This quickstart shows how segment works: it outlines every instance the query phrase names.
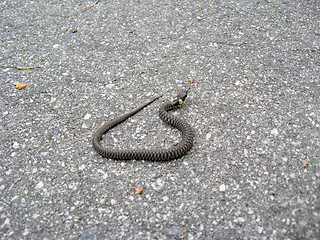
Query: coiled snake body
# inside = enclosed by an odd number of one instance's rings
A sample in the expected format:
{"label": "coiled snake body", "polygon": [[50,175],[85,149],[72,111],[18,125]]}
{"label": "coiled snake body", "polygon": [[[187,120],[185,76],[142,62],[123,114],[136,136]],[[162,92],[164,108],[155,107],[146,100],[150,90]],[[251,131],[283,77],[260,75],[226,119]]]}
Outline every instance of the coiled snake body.
{"label": "coiled snake body", "polygon": [[126,120],[126,119],[135,114],[162,96],[152,99],[152,100],[128,113],[121,116],[100,126],[97,131],[93,135],[93,145],[95,150],[101,155],[105,157],[117,160],[130,160],[134,159],[139,160],[153,160],[157,161],[164,160],[170,160],[174,159],[179,158],[185,154],[190,150],[193,145],[194,133],[190,126],[185,121],[174,116],[168,112],[176,108],[181,105],[187,96],[187,91],[181,93],[171,102],[166,102],[160,107],[159,112],[159,117],[165,122],[182,132],[182,140],[178,144],[167,149],[154,149],[150,150],[146,149],[128,150],[121,150],[109,149],[102,146],[100,142],[103,136],[107,131]]}

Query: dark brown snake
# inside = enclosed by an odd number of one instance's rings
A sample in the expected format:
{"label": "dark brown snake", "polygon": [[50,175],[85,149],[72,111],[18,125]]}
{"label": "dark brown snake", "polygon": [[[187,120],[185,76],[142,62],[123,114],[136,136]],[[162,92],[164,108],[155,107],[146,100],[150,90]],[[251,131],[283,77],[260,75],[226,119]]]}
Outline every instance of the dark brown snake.
{"label": "dark brown snake", "polygon": [[101,155],[107,158],[118,160],[152,160],[157,161],[166,160],[170,160],[182,157],[184,155],[190,150],[193,145],[194,133],[190,126],[185,121],[174,116],[168,112],[176,108],[182,104],[187,96],[187,91],[181,93],[171,102],[166,102],[160,107],[159,112],[159,117],[165,122],[182,132],[182,140],[178,144],[167,149],[155,149],[149,150],[145,149],[129,150],[117,150],[103,147],[100,142],[104,134],[109,130],[127,119],[141,110],[145,107],[161,97],[161,96],[155,98],[141,106],[128,113],[121,116],[100,126],[97,130],[93,135],[93,145],[95,150]]}

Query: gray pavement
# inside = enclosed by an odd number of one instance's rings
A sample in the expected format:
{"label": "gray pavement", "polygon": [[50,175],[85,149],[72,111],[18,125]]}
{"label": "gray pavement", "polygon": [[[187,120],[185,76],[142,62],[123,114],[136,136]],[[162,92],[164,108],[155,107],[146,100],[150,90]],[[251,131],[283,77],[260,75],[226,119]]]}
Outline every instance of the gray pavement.
{"label": "gray pavement", "polygon": [[[320,0],[289,1],[266,0],[258,1],[101,1],[85,12],[80,11],[95,1],[13,1],[1,0],[0,5],[0,64],[21,67],[42,66],[34,69],[24,70],[0,67],[1,118],[0,167],[0,239],[266,239],[320,239],[320,121],[319,40]],[[92,133],[100,124],[126,112],[160,94],[162,98],[106,135],[104,143],[119,148],[149,148],[169,146],[179,141],[179,133],[162,122],[157,115],[157,109],[164,100],[173,98],[179,90],[187,88],[190,76],[196,80],[184,106],[174,113],[189,121],[196,133],[194,147],[185,157],[170,162],[118,161],[103,158],[94,152],[91,143]],[[27,87],[19,91],[13,85],[17,82],[27,83]],[[141,195],[135,195],[134,188],[144,188]]]}

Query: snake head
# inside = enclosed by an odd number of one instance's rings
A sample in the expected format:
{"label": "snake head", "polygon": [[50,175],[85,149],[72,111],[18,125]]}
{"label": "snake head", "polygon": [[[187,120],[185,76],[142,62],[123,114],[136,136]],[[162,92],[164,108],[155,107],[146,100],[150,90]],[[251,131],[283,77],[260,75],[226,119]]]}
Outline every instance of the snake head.
{"label": "snake head", "polygon": [[174,98],[172,102],[174,106],[182,105],[187,96],[187,92],[189,91],[184,91],[180,92],[176,98]]}

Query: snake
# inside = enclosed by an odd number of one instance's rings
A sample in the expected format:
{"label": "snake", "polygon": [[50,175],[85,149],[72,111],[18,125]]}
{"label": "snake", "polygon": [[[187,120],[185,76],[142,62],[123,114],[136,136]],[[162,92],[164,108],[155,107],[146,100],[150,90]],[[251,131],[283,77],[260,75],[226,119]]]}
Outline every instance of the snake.
{"label": "snake", "polygon": [[177,129],[181,132],[182,140],[177,144],[168,148],[142,149],[127,149],[121,150],[105,147],[101,145],[102,136],[108,131],[143,109],[144,108],[162,96],[156,97],[139,107],[129,112],[101,125],[93,134],[92,143],[96,152],[102,156],[110,159],[119,160],[139,160],[162,161],[172,160],[180,158],[188,152],[192,148],[194,140],[194,132],[190,125],[184,120],[175,116],[169,112],[180,107],[184,102],[187,96],[188,91],[182,91],[171,101],[165,101],[160,107],[158,113],[161,120],[166,123]]}

